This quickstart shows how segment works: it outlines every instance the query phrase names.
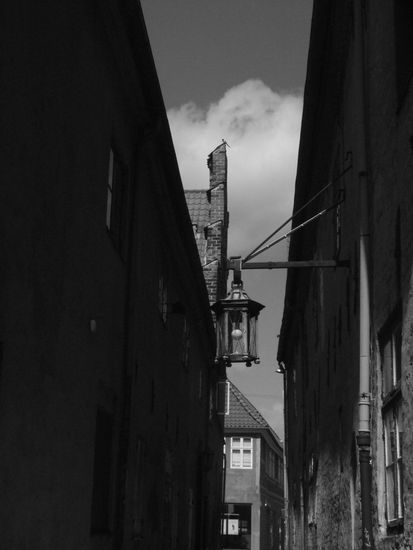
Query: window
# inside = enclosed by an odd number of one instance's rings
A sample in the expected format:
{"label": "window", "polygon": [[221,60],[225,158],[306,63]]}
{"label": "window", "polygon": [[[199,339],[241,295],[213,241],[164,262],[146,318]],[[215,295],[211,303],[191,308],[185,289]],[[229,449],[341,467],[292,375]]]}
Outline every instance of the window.
{"label": "window", "polygon": [[387,518],[389,525],[398,520],[403,519],[402,494],[402,455],[401,451],[402,435],[401,428],[400,407],[397,405],[388,409],[384,414],[385,450],[386,476],[386,490]]}
{"label": "window", "polygon": [[283,474],[283,465],[282,458],[272,449],[265,443],[264,459],[265,457],[265,473],[271,478],[279,482],[283,481],[282,480]]}
{"label": "window", "polygon": [[166,325],[168,313],[167,308],[168,291],[167,286],[167,281],[165,275],[160,275],[159,279],[158,292],[158,308],[164,325]]}
{"label": "window", "polygon": [[211,420],[213,416],[213,413],[216,412],[217,396],[217,387],[215,384],[211,384],[209,388],[209,420]]}
{"label": "window", "polygon": [[253,465],[252,456],[253,447],[252,438],[248,437],[231,437],[231,454],[230,467],[234,469],[252,469]]}
{"label": "window", "polygon": [[403,490],[402,467],[402,427],[400,406],[401,400],[400,380],[401,376],[401,343],[402,339],[401,324],[393,325],[392,330],[387,332],[387,337],[383,339],[381,352],[383,384],[383,405],[382,410],[384,434],[385,483],[386,489],[386,515],[389,528],[402,524],[403,518]]}
{"label": "window", "polygon": [[198,399],[201,400],[203,395],[204,387],[203,378],[203,374],[202,370],[199,371],[198,388]]}
{"label": "window", "polygon": [[413,44],[411,38],[411,31],[413,23],[413,3],[409,0],[394,0],[395,29],[396,68],[396,80],[398,103],[400,107],[407,92],[413,72]]}
{"label": "window", "polygon": [[125,169],[122,166],[111,148],[109,156],[109,163],[107,189],[106,220],[106,226],[112,238],[115,245],[124,260],[126,259],[127,245],[127,174]]}
{"label": "window", "polygon": [[91,515],[91,532],[94,533],[108,532],[110,525],[110,496],[112,460],[112,444],[113,418],[112,414],[101,408],[98,407],[96,420],[95,444],[93,485]]}
{"label": "window", "polygon": [[132,476],[133,482],[132,505],[132,511],[133,533],[134,538],[139,538],[142,534],[143,526],[144,504],[143,486],[145,474],[145,466],[144,462],[145,456],[145,446],[143,440],[138,437],[136,445],[135,456],[135,465]]}
{"label": "window", "polygon": [[275,463],[278,461],[278,458],[273,450],[267,447],[266,449],[265,458],[265,471],[267,475],[273,479],[276,479],[278,474],[278,464]]}
{"label": "window", "polygon": [[182,358],[182,364],[185,368],[188,367],[189,363],[190,343],[190,325],[188,320],[185,316],[184,319],[183,331]]}
{"label": "window", "polygon": [[401,366],[401,325],[399,324],[391,333],[388,339],[384,341],[382,349],[383,379],[383,395],[385,399],[387,399],[400,388]]}

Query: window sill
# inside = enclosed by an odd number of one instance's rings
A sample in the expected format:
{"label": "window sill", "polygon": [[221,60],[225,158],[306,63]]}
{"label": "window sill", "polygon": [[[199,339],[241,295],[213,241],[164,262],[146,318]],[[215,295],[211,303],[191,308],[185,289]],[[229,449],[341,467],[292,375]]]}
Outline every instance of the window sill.
{"label": "window sill", "polygon": [[404,530],[404,522],[403,518],[399,518],[388,522],[387,527],[387,536],[389,537],[397,535],[402,534]]}
{"label": "window sill", "polygon": [[90,534],[91,537],[103,537],[107,538],[112,536],[112,532],[107,527],[106,529],[102,528],[101,529],[93,528],[95,529],[91,529]]}
{"label": "window sill", "polygon": [[[383,403],[382,408],[383,410],[390,406],[392,406],[397,400],[401,398],[401,395],[400,382],[396,387],[391,390],[383,399]],[[397,521],[399,520],[394,520]]]}

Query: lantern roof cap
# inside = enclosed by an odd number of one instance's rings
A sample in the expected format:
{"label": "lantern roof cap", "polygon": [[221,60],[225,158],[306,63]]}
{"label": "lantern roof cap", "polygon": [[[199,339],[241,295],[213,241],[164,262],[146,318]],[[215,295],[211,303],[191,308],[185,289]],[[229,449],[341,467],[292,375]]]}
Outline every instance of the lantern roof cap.
{"label": "lantern roof cap", "polygon": [[250,300],[250,299],[243,287],[243,283],[242,282],[238,283],[239,284],[233,282],[231,285],[231,289],[227,295],[228,296],[224,299],[227,300]]}
{"label": "lantern roof cap", "polygon": [[225,307],[235,307],[238,305],[246,306],[251,312],[257,313],[262,310],[265,306],[253,300],[251,300],[245,290],[244,290],[242,282],[238,283],[232,283],[231,289],[225,298],[218,301],[210,307],[217,313]]}

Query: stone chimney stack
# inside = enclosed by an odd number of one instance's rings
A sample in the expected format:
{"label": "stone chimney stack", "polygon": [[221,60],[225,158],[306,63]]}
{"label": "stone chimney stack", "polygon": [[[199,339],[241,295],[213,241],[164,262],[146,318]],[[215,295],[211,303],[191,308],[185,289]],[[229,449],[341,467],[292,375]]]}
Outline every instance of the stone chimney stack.
{"label": "stone chimney stack", "polygon": [[227,253],[228,228],[229,216],[227,208],[227,164],[226,143],[224,142],[215,149],[209,154],[207,163],[209,170],[209,175],[210,187],[208,191],[208,198],[210,202],[210,223],[206,230],[206,235],[208,243],[207,252],[207,264],[210,266],[208,274],[205,266],[204,271],[210,297],[210,300],[215,301],[226,296],[227,290],[227,271],[226,267]]}
{"label": "stone chimney stack", "polygon": [[227,270],[226,266],[228,229],[229,215],[227,209],[227,164],[226,145],[224,141],[210,153],[207,161],[210,185],[208,189],[185,190],[188,209],[191,217],[200,258],[208,291],[209,299],[211,305],[218,300],[225,297],[227,293]]}

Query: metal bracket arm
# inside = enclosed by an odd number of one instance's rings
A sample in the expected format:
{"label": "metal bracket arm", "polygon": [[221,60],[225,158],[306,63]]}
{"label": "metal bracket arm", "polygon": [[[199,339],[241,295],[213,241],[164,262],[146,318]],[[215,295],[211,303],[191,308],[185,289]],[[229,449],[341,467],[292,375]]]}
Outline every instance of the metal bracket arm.
{"label": "metal bracket arm", "polygon": [[[350,266],[350,262],[346,260],[307,260],[299,261],[257,262],[252,262],[241,260],[242,270],[251,269],[279,269],[302,268],[340,268],[344,267],[348,268]],[[239,270],[239,257],[235,258],[231,257],[228,261],[228,268],[235,271]]]}

